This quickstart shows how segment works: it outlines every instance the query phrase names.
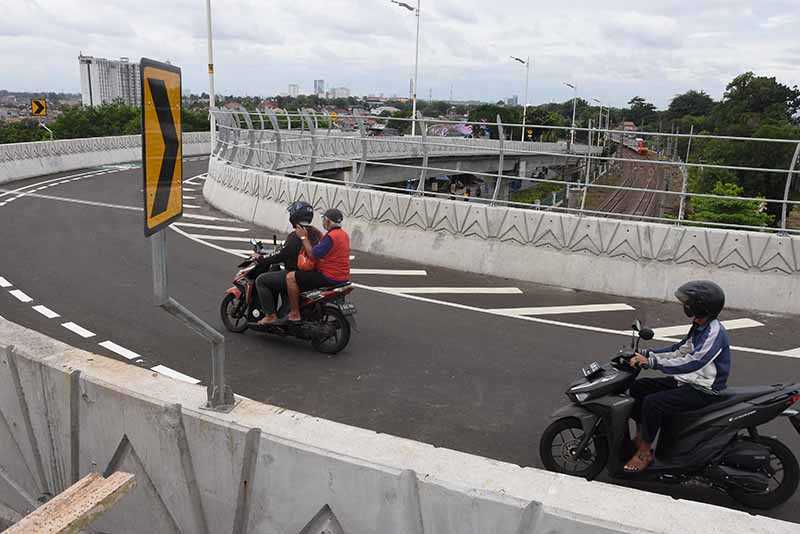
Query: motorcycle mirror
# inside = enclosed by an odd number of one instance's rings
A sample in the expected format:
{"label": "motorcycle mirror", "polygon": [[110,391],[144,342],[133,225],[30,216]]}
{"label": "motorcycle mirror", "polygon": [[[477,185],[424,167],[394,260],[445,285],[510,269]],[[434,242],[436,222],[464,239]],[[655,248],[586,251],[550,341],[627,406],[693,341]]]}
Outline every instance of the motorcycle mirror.
{"label": "motorcycle mirror", "polygon": [[639,331],[639,337],[645,341],[650,340],[654,337],[654,332],[653,330],[648,328],[644,328]]}
{"label": "motorcycle mirror", "polygon": [[641,330],[642,326],[640,320],[637,319],[632,325],[632,329],[637,332],[638,332]]}
{"label": "motorcycle mirror", "polygon": [[249,241],[249,243],[253,246],[257,245],[257,241],[253,238],[252,237]]}

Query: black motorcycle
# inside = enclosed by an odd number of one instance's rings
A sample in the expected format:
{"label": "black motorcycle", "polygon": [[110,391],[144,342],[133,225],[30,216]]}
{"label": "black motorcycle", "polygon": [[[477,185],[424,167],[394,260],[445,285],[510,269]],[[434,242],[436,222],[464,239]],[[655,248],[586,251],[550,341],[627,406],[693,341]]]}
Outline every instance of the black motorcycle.
{"label": "black motorcycle", "polygon": [[[355,305],[346,301],[346,295],[352,292],[353,287],[350,282],[300,293],[300,307],[301,321],[265,326],[255,324],[263,315],[261,304],[255,286],[255,278],[266,269],[282,269],[280,265],[261,266],[257,260],[257,255],[270,253],[260,241],[250,240],[255,254],[238,265],[239,269],[233,281],[233,286],[227,290],[220,306],[221,319],[227,330],[236,333],[242,333],[248,329],[272,334],[284,337],[289,336],[310,341],[315,350],[328,354],[337,354],[348,345],[351,335],[351,331],[355,326]],[[281,299],[277,314],[282,317],[289,311],[285,293]],[[279,245],[273,236],[273,250]]]}
{"label": "black motorcycle", "polygon": [[638,350],[639,340],[651,340],[654,335],[651,329],[642,329],[638,320],[633,326],[634,334],[630,351],[622,351],[607,364],[601,365],[596,362],[583,369],[583,377],[572,383],[566,393],[571,402],[555,412],[540,441],[540,455],[543,465],[549,470],[593,480],[605,467],[611,477],[682,484],[699,483],[724,493],[746,506],[759,509],[770,509],[788,500],[798,487],[800,468],[792,450],[775,438],[760,435],[759,427],[781,416],[786,417],[800,434],[800,413],[790,408],[800,400],[800,384],[741,387],[727,387],[710,406],[671,418],[662,426],[654,460],[644,472],[628,473],[623,467],[635,451],[628,422],[635,402],[626,392],[641,371],[628,364]]}

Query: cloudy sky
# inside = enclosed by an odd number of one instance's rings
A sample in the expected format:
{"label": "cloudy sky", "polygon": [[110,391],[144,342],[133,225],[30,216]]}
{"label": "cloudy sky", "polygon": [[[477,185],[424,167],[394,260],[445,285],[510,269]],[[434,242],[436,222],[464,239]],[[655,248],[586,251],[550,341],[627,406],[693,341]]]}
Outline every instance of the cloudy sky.
{"label": "cloudy sky", "polygon": [[[582,97],[620,105],[639,94],[663,108],[674,95],[690,89],[704,89],[717,99],[730,79],[745,70],[773,76],[790,85],[800,84],[800,0],[660,0],[656,2],[563,0],[559,2],[532,0],[422,0],[422,33],[420,95],[448,99],[452,88],[454,99],[495,100],[524,92],[524,66],[509,60],[509,55],[532,56],[534,65],[530,86],[530,102],[537,103],[571,98],[573,92],[561,82],[573,81]],[[415,20],[411,13],[385,0],[212,0],[217,93],[267,95],[288,91],[288,83],[299,83],[302,92],[311,92],[314,78],[325,78],[327,86],[347,86],[356,94],[406,95],[413,66]],[[183,68],[184,88],[199,92],[207,89],[205,1],[201,0],[0,0],[0,89],[24,91],[49,90],[79,92],[78,53],[96,56],[165,59]]]}

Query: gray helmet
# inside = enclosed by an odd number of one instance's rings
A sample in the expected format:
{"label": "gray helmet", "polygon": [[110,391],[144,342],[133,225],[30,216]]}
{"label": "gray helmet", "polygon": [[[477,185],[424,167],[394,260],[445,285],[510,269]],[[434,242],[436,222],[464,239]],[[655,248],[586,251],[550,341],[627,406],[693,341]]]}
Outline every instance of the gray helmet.
{"label": "gray helmet", "polygon": [[725,303],[725,294],[721,287],[714,282],[705,280],[698,280],[686,283],[679,287],[675,292],[675,296],[684,306],[684,310],[687,316],[694,317],[706,317],[712,319],[717,317],[724,307]]}
{"label": "gray helmet", "polygon": [[332,208],[325,211],[323,215],[326,218],[338,225],[343,221],[343,215],[341,211],[335,208]]}

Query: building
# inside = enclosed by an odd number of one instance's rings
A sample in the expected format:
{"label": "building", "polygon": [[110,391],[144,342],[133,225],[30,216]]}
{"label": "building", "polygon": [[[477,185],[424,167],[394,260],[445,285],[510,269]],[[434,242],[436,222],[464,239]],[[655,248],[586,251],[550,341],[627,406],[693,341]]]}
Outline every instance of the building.
{"label": "building", "polygon": [[128,58],[122,57],[119,61],[80,55],[79,60],[82,102],[84,106],[98,106],[119,101],[130,105],[141,106],[141,84],[139,64],[129,62]]}
{"label": "building", "polygon": [[321,79],[319,80],[314,80],[314,94],[319,97],[324,97],[325,93],[325,81]]}
{"label": "building", "polygon": [[295,98],[299,97],[299,85],[297,84],[289,84],[289,89],[288,93],[290,97]]}
{"label": "building", "polygon": [[513,95],[512,97],[506,99],[506,105],[511,106],[518,106],[518,97],[517,95]]}
{"label": "building", "polygon": [[349,88],[343,87],[334,87],[336,88],[331,88],[330,93],[330,98],[338,99],[339,98],[343,98],[345,99],[350,97],[350,92]]}

